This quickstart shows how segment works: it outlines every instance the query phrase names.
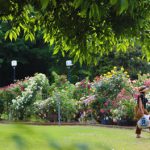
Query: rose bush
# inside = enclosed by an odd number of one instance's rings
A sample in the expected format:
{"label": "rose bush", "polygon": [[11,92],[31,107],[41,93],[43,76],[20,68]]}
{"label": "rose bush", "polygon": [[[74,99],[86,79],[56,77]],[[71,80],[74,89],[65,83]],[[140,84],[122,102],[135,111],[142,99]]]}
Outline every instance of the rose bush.
{"label": "rose bush", "polygon": [[117,96],[123,88],[131,92],[130,84],[129,81],[129,77],[127,73],[128,72],[125,72],[123,68],[119,69],[118,70],[115,66],[114,69],[107,73],[102,76],[101,76],[100,80],[96,81],[94,84],[96,90],[95,93],[95,102],[94,100],[91,104],[91,108],[92,107],[95,118],[99,121],[107,117],[111,117],[111,111],[110,113],[111,108],[114,108],[117,102],[116,100]]}
{"label": "rose bush", "polygon": [[113,109],[111,109],[111,113],[113,118],[115,121],[122,120],[134,120],[134,109],[136,105],[136,103],[134,99],[123,99],[118,103],[117,108]]}
{"label": "rose bush", "polygon": [[21,92],[25,90],[24,89],[26,86],[25,81],[17,81],[16,83],[12,84],[11,84],[8,86],[1,88],[0,89],[0,94],[1,100],[3,104],[3,119],[8,119],[10,117],[10,113],[12,104],[12,99],[16,98],[16,97],[21,95],[23,93]]}
{"label": "rose bush", "polygon": [[[49,92],[49,97],[47,100],[43,101],[38,101],[34,104],[36,107],[36,114],[37,114],[41,117],[46,119],[47,120],[52,120],[52,116],[57,116],[58,110],[58,105],[60,104],[61,117],[61,121],[69,121],[74,120],[76,112],[77,112],[77,101],[78,100],[74,99],[74,94],[75,86],[69,82],[67,80],[66,76],[62,75],[57,75],[54,71],[53,73],[54,79],[54,83],[50,86],[48,90]],[[56,119],[52,121],[56,121]]]}
{"label": "rose bush", "polygon": [[22,91],[21,95],[17,96],[16,98],[12,99],[12,105],[11,110],[12,108],[12,114],[13,118],[19,119],[23,120],[28,114],[25,113],[29,112],[26,110],[31,110],[27,108],[30,107],[33,103],[35,101],[35,97],[37,92],[43,90],[43,88],[48,86],[49,84],[48,80],[44,74],[38,73],[40,74],[35,74],[35,76],[34,77],[30,77],[25,83],[26,83],[26,88],[25,86],[24,91]]}

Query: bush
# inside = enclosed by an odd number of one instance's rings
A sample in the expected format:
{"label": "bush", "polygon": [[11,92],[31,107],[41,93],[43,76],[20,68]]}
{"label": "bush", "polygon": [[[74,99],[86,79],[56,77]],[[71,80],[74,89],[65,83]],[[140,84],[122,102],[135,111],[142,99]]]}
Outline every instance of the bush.
{"label": "bush", "polygon": [[116,109],[112,109],[111,111],[113,119],[117,121],[118,120],[134,120],[134,109],[136,105],[136,101],[133,99],[129,99],[131,100],[123,99],[125,100],[121,100],[118,105]]}
{"label": "bush", "polygon": [[75,86],[69,82],[67,80],[66,76],[62,75],[57,75],[54,71],[53,73],[54,79],[54,83],[50,86],[48,90],[49,92],[49,97],[48,99],[44,101],[43,100],[35,102],[36,110],[36,114],[37,114],[42,118],[47,119],[45,120],[50,120],[51,116],[56,116],[58,112],[58,108],[60,105],[61,117],[61,121],[69,121],[74,120],[75,115],[77,111],[77,102],[75,98],[74,100],[74,94]]}
{"label": "bush", "polygon": [[83,97],[85,97],[91,94],[92,92],[92,83],[89,83],[91,82],[87,79],[89,78],[87,78],[81,81],[76,83],[75,86],[76,87],[74,91],[74,98],[78,100],[79,100]]}
{"label": "bush", "polygon": [[49,84],[48,80],[44,74],[38,73],[40,74],[35,74],[35,76],[34,77],[30,77],[25,83],[26,83],[26,87],[24,89],[21,93],[22,94],[18,96],[13,99],[12,100],[12,104],[11,108],[13,113],[12,112],[12,116],[15,120],[16,119],[22,120],[31,114],[32,109],[28,109],[31,107],[32,107],[33,103],[35,102],[37,93],[40,91],[41,91],[48,86],[49,86]]}
{"label": "bush", "polygon": [[95,95],[95,101],[92,102],[94,103],[91,103],[92,110],[93,108],[94,115],[98,121],[106,117],[110,117],[111,116],[110,109],[114,107],[115,106],[113,106],[117,97],[117,96],[123,88],[129,91],[131,90],[130,85],[128,81],[129,79],[129,77],[126,71],[125,73],[123,68],[119,70],[118,71],[116,67],[113,67],[115,68],[103,76],[101,76],[100,80],[96,81],[94,85],[96,89]]}

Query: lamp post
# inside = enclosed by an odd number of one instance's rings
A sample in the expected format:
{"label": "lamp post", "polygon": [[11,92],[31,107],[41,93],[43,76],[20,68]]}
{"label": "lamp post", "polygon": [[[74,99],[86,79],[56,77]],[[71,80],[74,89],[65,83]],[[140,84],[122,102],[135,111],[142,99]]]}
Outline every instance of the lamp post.
{"label": "lamp post", "polygon": [[58,121],[58,125],[61,125],[61,108],[60,97],[58,93],[56,93],[56,97],[57,107],[58,113],[57,111]]}
{"label": "lamp post", "polygon": [[66,64],[68,71],[68,81],[72,82],[71,81],[71,72],[70,67],[73,65],[71,60],[67,60],[66,63]]}
{"label": "lamp post", "polygon": [[12,60],[11,63],[12,68],[13,66],[13,82],[17,81],[16,80],[16,70],[15,69],[17,65],[17,61],[16,60]]}

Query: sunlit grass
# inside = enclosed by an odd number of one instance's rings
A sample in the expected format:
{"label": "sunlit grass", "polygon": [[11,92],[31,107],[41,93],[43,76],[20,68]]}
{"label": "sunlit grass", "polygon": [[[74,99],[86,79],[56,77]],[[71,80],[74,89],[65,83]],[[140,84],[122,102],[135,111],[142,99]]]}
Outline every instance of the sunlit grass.
{"label": "sunlit grass", "polygon": [[111,128],[102,127],[84,126],[35,126],[11,125],[7,125],[1,124],[0,127],[0,150],[72,150],[76,149],[81,150],[133,150],[141,150],[145,147],[146,149],[150,149],[150,133],[142,132],[142,138],[140,139],[136,139],[135,136],[135,131],[131,129],[129,130],[125,129]]}

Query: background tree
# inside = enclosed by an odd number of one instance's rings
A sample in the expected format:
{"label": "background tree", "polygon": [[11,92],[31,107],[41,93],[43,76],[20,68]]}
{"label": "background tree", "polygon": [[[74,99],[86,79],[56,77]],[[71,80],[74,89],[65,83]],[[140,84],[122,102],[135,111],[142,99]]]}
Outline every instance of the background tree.
{"label": "background tree", "polygon": [[92,72],[91,71],[91,75],[95,76],[100,74],[104,74],[112,69],[113,69],[114,66],[117,66],[118,68],[123,67],[127,72],[128,70],[129,76],[130,74],[131,79],[137,79],[139,73],[140,74],[149,73],[150,71],[150,67],[146,59],[144,57],[143,59],[141,48],[139,46],[135,46],[135,48],[129,47],[127,52],[121,52],[113,51],[107,55],[103,55],[105,56],[99,58],[98,65],[93,65],[91,70],[95,70]]}

